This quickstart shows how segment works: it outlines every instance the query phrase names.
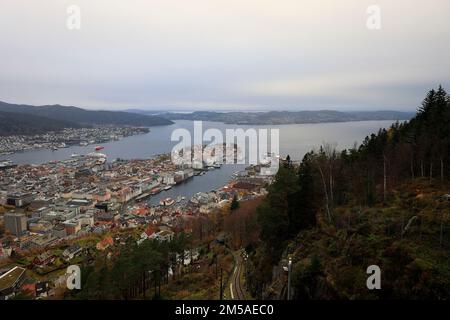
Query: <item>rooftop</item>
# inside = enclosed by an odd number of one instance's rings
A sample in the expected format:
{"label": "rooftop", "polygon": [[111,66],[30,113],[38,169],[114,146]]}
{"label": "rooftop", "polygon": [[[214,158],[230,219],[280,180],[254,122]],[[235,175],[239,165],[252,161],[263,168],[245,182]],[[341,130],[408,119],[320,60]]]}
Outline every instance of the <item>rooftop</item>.
{"label": "rooftop", "polygon": [[16,282],[22,275],[25,271],[25,269],[17,266],[12,269],[1,276],[0,277],[0,291],[4,290],[13,286]]}

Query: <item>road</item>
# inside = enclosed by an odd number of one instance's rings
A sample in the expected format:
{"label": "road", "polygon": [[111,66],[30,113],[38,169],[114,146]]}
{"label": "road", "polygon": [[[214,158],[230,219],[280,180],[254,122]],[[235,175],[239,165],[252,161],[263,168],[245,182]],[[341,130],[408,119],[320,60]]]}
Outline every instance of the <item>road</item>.
{"label": "road", "polygon": [[239,252],[236,253],[233,253],[235,260],[235,266],[232,277],[231,278],[230,285],[230,289],[231,299],[234,300],[246,300],[246,294],[245,296],[244,286],[241,281],[243,268],[243,260]]}

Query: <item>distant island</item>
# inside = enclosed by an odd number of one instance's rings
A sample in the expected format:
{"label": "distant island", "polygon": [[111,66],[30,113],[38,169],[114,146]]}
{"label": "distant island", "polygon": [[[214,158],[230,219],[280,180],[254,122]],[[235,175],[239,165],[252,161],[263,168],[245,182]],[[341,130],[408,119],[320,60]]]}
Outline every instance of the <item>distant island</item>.
{"label": "distant island", "polygon": [[[220,112],[198,111],[190,113],[173,113],[165,112],[157,115],[169,120],[186,120],[209,121],[222,122],[227,124],[250,125],[271,125],[294,124],[342,122],[380,120],[409,120],[414,117],[415,112],[383,111],[368,111],[344,112],[329,110],[323,110],[319,111],[279,111],[257,112]],[[129,112],[133,112],[145,115],[156,113],[153,111],[139,110],[130,108]]]}
{"label": "distant island", "polygon": [[110,125],[117,126],[148,127],[173,124],[171,120],[162,117],[149,115],[139,115],[135,113],[116,111],[93,111],[71,106],[52,105],[36,106],[16,104],[12,104],[0,101],[0,136],[19,135],[30,135],[41,134],[53,131],[58,132],[66,128],[89,128],[95,126],[101,126]]}
{"label": "distant island", "polygon": [[384,111],[367,111],[343,112],[330,110],[310,111],[279,111],[257,112],[220,112],[198,111],[188,113],[156,111],[152,110],[129,109],[124,111],[102,111],[86,110],[78,107],[57,105],[36,106],[19,104],[13,104],[0,101],[0,136],[21,135],[33,135],[51,132],[59,132],[65,129],[89,128],[97,126],[116,126],[147,127],[173,124],[173,120],[210,121],[241,125],[272,125],[295,124],[340,122],[382,120],[409,120],[414,116],[414,112]]}

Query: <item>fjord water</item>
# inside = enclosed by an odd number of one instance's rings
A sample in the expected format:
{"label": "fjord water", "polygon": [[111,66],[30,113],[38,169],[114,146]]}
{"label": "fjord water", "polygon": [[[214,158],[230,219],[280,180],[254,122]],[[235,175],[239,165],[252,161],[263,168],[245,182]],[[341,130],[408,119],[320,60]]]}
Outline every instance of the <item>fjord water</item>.
{"label": "fjord water", "polygon": [[[279,129],[280,135],[280,155],[285,157],[288,153],[293,159],[300,160],[304,154],[324,143],[337,143],[338,150],[352,147],[355,143],[360,144],[366,136],[376,132],[381,128],[388,128],[394,121],[363,121],[355,122],[279,125],[246,126],[225,124],[218,122],[203,122],[203,132],[211,127],[222,131],[225,139],[225,130],[240,128],[246,130],[250,128],[259,129]],[[150,128],[150,133],[128,137],[118,141],[112,141],[101,145],[106,148],[101,151],[106,154],[109,160],[117,158],[128,159],[146,159],[158,154],[169,153],[178,141],[171,142],[171,134],[175,129],[182,128],[189,130],[192,135],[194,126],[192,121],[180,120],[171,125]],[[72,153],[86,154],[94,151],[95,144],[88,146],[73,146],[53,151],[48,149],[33,150],[0,157],[11,160],[17,164],[40,164],[51,161],[69,159]]]}
{"label": "fjord water", "polygon": [[[317,149],[322,143],[337,143],[337,149],[351,148],[355,143],[361,143],[365,136],[376,132],[381,128],[388,128],[394,121],[365,121],[359,122],[307,124],[268,126],[248,126],[232,125],[216,122],[203,122],[203,132],[211,127],[221,130],[225,140],[225,130],[240,128],[246,130],[250,128],[261,129],[279,129],[280,141],[280,155],[285,157],[288,153],[292,159],[299,160],[308,152],[313,149]],[[160,154],[170,152],[179,141],[171,141],[172,132],[176,129],[183,128],[189,130],[193,139],[193,131],[194,125],[192,121],[180,120],[169,126],[152,127],[149,133],[125,138],[119,141],[114,141],[102,144],[105,148],[102,152],[106,154],[110,161],[116,158],[129,159],[145,159]],[[162,198],[184,196],[188,199],[198,192],[205,192],[217,189],[227,184],[233,173],[244,169],[246,165],[224,165],[219,169],[213,170],[202,176],[198,176],[157,195],[150,197],[149,202],[156,205]],[[11,155],[3,156],[19,164],[39,164],[51,161],[69,159],[72,153],[83,154],[93,152],[95,145],[85,147],[74,146],[53,151],[46,149],[22,152]]]}

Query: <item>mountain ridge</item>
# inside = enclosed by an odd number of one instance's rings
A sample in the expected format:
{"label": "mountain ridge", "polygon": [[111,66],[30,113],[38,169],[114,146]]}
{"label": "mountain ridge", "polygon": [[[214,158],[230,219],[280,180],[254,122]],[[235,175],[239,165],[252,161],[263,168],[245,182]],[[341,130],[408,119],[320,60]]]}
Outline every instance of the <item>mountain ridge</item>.
{"label": "mountain ridge", "polygon": [[[73,128],[80,127],[89,127],[94,125],[142,126],[149,127],[153,126],[168,125],[173,123],[171,120],[156,116],[144,115],[120,111],[106,111],[102,110],[96,111],[87,110],[73,106],[51,105],[35,106],[23,104],[13,104],[0,101],[0,112],[2,112],[3,121],[0,131],[0,135],[4,135],[8,133],[22,134],[22,130],[26,134],[32,134],[33,132],[42,133],[62,129],[64,126]],[[24,127],[20,122],[26,122],[28,127]],[[24,129],[18,131],[20,128]],[[28,116],[28,119],[24,115]]]}
{"label": "mountain ridge", "polygon": [[43,134],[52,131],[59,131],[65,128],[81,128],[82,126],[76,123],[68,121],[59,121],[35,115],[29,115],[18,113],[0,111],[0,136],[18,135],[26,135]]}

